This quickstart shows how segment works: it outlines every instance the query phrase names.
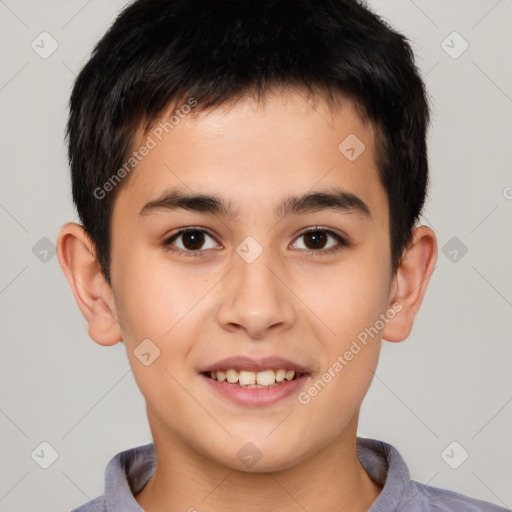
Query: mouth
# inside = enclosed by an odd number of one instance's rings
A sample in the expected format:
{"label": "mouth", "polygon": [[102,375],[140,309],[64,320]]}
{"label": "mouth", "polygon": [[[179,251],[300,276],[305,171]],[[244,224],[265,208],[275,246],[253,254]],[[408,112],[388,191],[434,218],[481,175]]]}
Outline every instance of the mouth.
{"label": "mouth", "polygon": [[265,369],[257,372],[253,371],[230,368],[225,370],[212,371],[202,372],[205,376],[220,383],[225,382],[232,385],[247,389],[265,389],[278,386],[284,383],[298,379],[306,374],[283,368],[275,369]]}
{"label": "mouth", "polygon": [[244,356],[220,361],[199,371],[205,382],[219,395],[239,405],[257,406],[270,405],[290,395],[307,382],[310,374],[307,368],[282,358],[269,357],[256,360]]}

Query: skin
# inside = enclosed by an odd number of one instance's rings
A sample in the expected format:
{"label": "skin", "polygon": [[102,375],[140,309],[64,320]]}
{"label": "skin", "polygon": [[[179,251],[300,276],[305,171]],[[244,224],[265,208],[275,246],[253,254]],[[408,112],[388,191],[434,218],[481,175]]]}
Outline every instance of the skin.
{"label": "skin", "polygon": [[[424,225],[414,229],[413,240],[396,273],[391,274],[388,201],[377,174],[373,127],[363,124],[349,100],[334,115],[321,99],[307,101],[302,93],[281,90],[270,92],[260,106],[249,96],[229,107],[187,116],[137,165],[115,200],[112,222],[111,287],[106,283],[95,260],[93,243],[77,223],[64,224],[58,238],[58,258],[95,342],[108,346],[123,340],[135,379],[144,397],[158,462],[156,473],[135,500],[149,512],[196,509],[202,511],[259,511],[273,509],[284,511],[366,511],[377,498],[382,488],[371,480],[355,455],[359,410],[377,366],[382,339],[397,343],[408,337],[438,257],[434,231]],[[277,403],[262,407],[235,405],[212,390],[198,373],[200,367],[237,355],[285,357],[310,368],[309,384]],[[272,208],[286,196],[336,186],[357,195],[370,207],[371,219],[355,213],[327,210],[274,219]],[[138,215],[144,205],[175,185],[184,187],[191,193],[216,193],[229,199],[239,215],[236,221],[183,210],[160,210],[144,216]],[[358,335],[395,304],[402,309],[307,405],[299,402],[297,394],[319,378],[351,345]],[[163,241],[187,225],[207,229],[214,237],[205,236],[202,257],[188,257],[165,249]],[[305,229],[317,226],[334,230],[350,240],[350,245],[330,255],[320,252],[339,243],[331,237],[318,249],[302,235]],[[337,148],[350,133],[365,143],[366,150],[352,163]],[[147,337],[160,349],[160,356],[147,367],[136,358],[133,351]],[[248,235],[263,248],[259,258],[248,264],[235,250]],[[261,459],[249,469],[238,457],[237,452],[249,441],[261,452]],[[174,248],[185,248],[184,237],[174,240]]]}

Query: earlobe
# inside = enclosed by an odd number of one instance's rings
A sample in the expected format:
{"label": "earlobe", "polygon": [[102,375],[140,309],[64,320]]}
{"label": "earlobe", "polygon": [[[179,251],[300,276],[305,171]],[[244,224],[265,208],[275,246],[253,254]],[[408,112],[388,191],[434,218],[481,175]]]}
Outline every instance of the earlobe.
{"label": "earlobe", "polygon": [[400,310],[392,320],[386,324],[382,332],[383,339],[393,342],[397,342],[405,340],[411,332],[415,317],[422,303],[431,276],[434,270],[437,259],[437,242],[435,234],[431,228],[424,226],[414,228],[412,241],[409,247],[405,252],[391,287],[390,304],[400,304]]}
{"label": "earlobe", "polygon": [[57,253],[60,265],[68,281],[78,306],[87,322],[89,335],[93,340],[102,345],[113,345],[123,339],[117,317],[112,289],[105,280],[95,256],[92,241],[81,225],[74,223],[67,223],[60,230],[57,243]]}

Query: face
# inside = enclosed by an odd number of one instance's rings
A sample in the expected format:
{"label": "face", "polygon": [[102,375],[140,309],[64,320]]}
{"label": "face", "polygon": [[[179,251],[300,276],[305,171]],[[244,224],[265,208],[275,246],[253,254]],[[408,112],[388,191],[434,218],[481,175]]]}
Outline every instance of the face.
{"label": "face", "polygon": [[[246,454],[260,457],[254,471],[287,469],[354,432],[359,409],[378,362],[382,324],[389,318],[391,277],[388,201],[378,176],[372,127],[363,124],[348,99],[335,117],[321,100],[307,102],[299,93],[273,92],[259,106],[249,97],[232,106],[182,117],[162,140],[141,159],[116,199],[112,219],[112,287],[116,312],[133,373],[147,404],[147,413],[155,442],[174,443],[231,468],[248,469]],[[216,200],[179,199],[177,194],[215,196]]]}

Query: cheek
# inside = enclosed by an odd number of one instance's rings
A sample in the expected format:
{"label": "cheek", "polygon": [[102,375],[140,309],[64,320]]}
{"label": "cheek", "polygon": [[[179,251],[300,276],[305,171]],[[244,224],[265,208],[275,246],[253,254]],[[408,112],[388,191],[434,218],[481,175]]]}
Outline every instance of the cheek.
{"label": "cheek", "polygon": [[149,407],[155,410],[164,410],[171,400],[175,414],[186,411],[186,395],[178,382],[184,381],[186,377],[183,364],[196,336],[197,317],[193,307],[203,292],[199,289],[186,285],[176,272],[148,260],[145,266],[134,257],[126,261],[123,276],[117,291],[116,306],[123,335],[123,340],[135,381]]}
{"label": "cheek", "polygon": [[[116,307],[126,350],[136,380],[144,396],[149,402],[157,389],[157,395],[162,393],[162,382],[168,381],[172,389],[173,381],[171,374],[180,380],[190,377],[183,372],[191,371],[183,364],[194,345],[195,341],[201,338],[200,331],[204,315],[208,314],[205,310],[210,304],[208,291],[211,287],[211,281],[188,278],[178,266],[172,267],[165,258],[152,258],[147,254],[132,254],[123,261],[123,268],[117,274],[119,285],[116,289]],[[147,366],[138,356],[150,352],[149,360],[155,360]]]}
{"label": "cheek", "polygon": [[386,282],[380,282],[370,273],[364,276],[353,272],[348,275],[343,287],[338,287],[328,295],[324,294],[322,301],[324,307],[320,315],[334,333],[328,332],[319,338],[322,348],[322,367],[319,374],[312,377],[304,395],[298,399],[301,403],[315,411],[313,415],[326,436],[337,434],[357,412],[371,384],[378,362],[381,345],[381,331],[377,322],[383,310],[385,288]]}
{"label": "cheek", "polygon": [[151,258],[151,253],[139,254],[134,253],[122,261],[122,266],[118,267],[118,281],[119,285],[116,289],[116,308],[123,331],[130,343],[136,343],[143,339],[148,338],[163,341],[172,336],[174,327],[180,320],[185,318],[203,292],[197,282],[192,286],[190,282],[183,278],[183,274],[177,267],[173,268],[164,258]]}
{"label": "cheek", "polygon": [[309,307],[322,321],[326,328],[325,333],[321,338],[331,346],[339,351],[363,330],[372,326],[387,306],[387,289],[389,282],[384,265],[374,256],[375,252],[369,251],[361,251],[357,258],[351,258],[332,268],[329,272],[318,272],[299,293]]}
{"label": "cheek", "polygon": [[318,338],[322,346],[322,367],[320,376],[321,382],[312,382],[311,392],[304,400],[314,399],[320,409],[334,407],[338,410],[353,411],[357,408],[370,386],[380,353],[382,323],[379,319],[381,314],[385,313],[387,305],[387,289],[389,282],[386,270],[387,260],[380,257],[373,247],[369,247],[354,258],[348,259],[328,276],[324,276],[315,283],[314,291],[310,289],[308,300],[315,305],[311,307],[327,327]]}

